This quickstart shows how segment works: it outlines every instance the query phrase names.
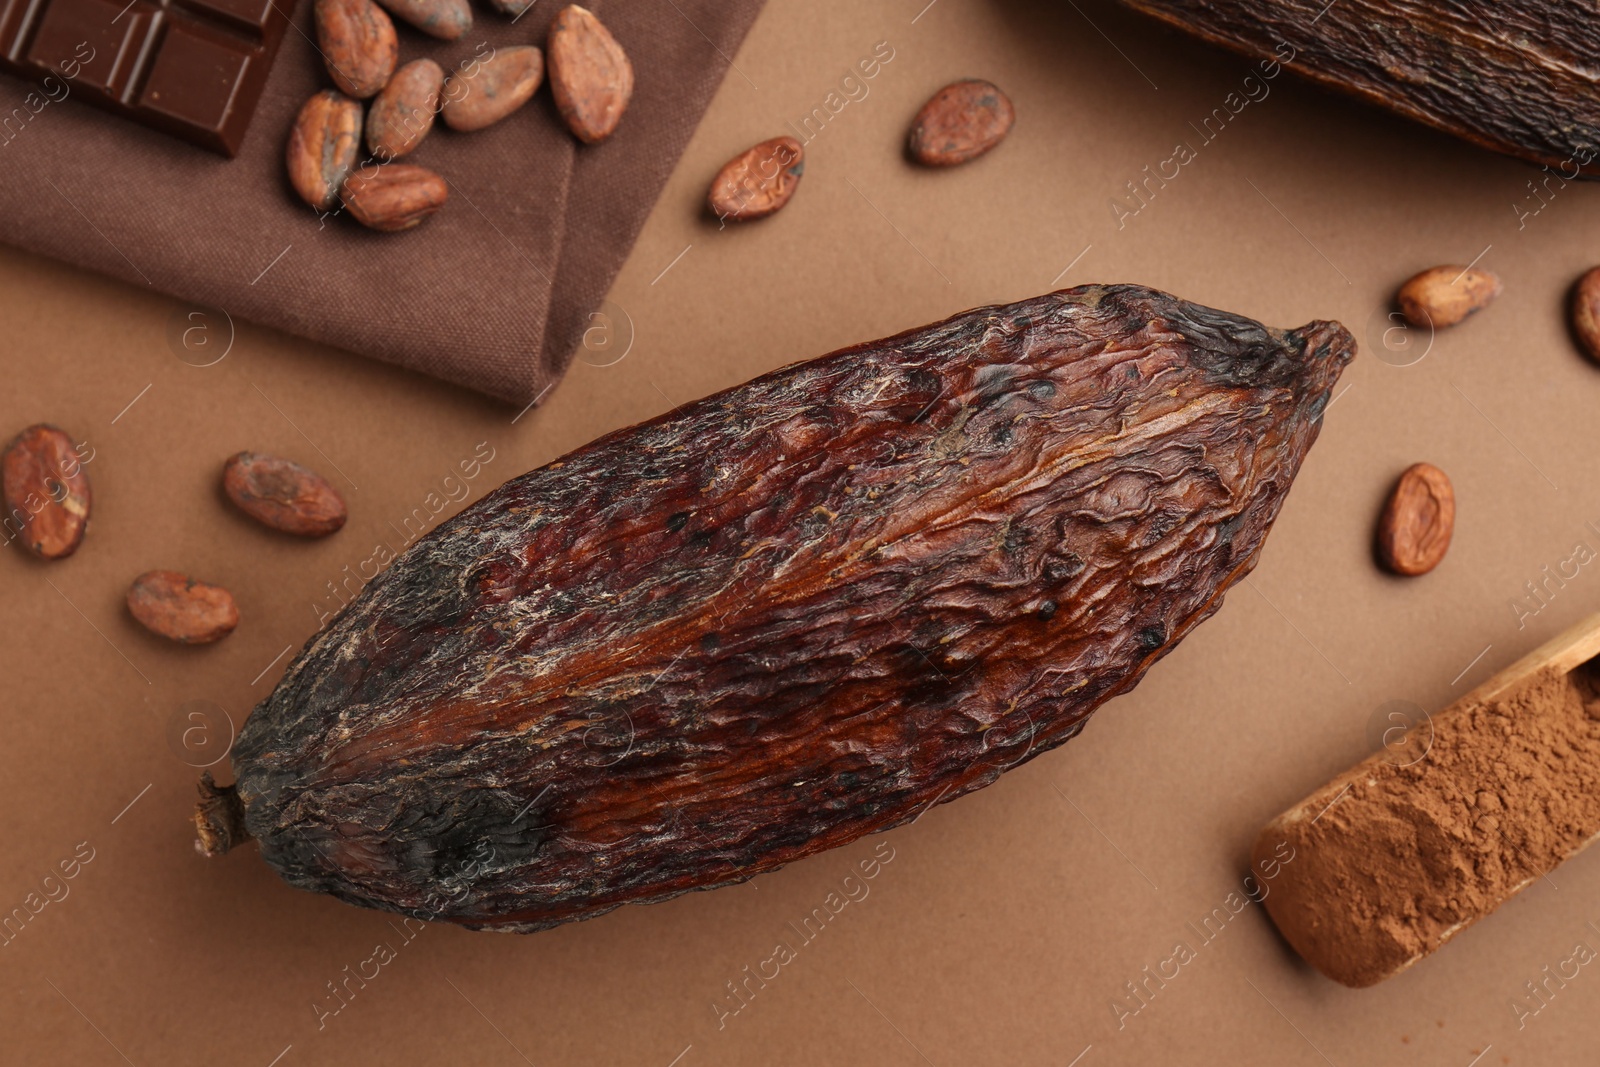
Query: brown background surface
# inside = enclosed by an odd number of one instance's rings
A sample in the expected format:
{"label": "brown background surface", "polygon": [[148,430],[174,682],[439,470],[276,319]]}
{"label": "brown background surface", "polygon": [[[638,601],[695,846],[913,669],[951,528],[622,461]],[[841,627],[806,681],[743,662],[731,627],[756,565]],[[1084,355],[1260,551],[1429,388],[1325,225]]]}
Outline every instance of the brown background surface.
{"label": "brown background surface", "polygon": [[[0,426],[57,421],[93,447],[94,524],[78,556],[49,567],[0,549],[0,660],[6,728],[0,741],[0,908],[11,909],[84,840],[96,856],[0,955],[0,1061],[33,1064],[747,1064],[1459,1064],[1580,1063],[1600,1044],[1600,970],[1588,965],[1520,1029],[1509,1004],[1540,971],[1599,941],[1600,852],[1578,858],[1412,972],[1367,992],[1339,988],[1299,965],[1253,906],[1204,946],[1190,928],[1237,889],[1248,844],[1263,821],[1369,751],[1368,720],[1390,699],[1436,709],[1600,604],[1600,570],[1589,564],[1520,628],[1511,600],[1582,541],[1597,549],[1600,371],[1576,355],[1562,325],[1566,287],[1599,258],[1600,188],[1567,186],[1517,228],[1532,170],[1280,77],[1119,231],[1107,201],[1239,87],[1251,68],[1100,2],[774,0],[751,33],[621,275],[584,357],[541,407],[525,415],[411,374],[242,325],[228,357],[205,369],[184,364],[168,346],[175,303],[15,252],[0,254],[7,373]],[[194,776],[167,738],[184,701],[211,700],[240,721],[314,627],[328,584],[357,566],[484,440],[496,451],[471,494],[597,436],[783,363],[975,306],[1044,292],[1057,281],[1139,281],[1284,326],[1336,316],[1364,342],[1253,577],[1134,693],[1107,706],[1079,739],[909,827],[723,890],[521,938],[432,927],[404,943],[385,916],[287,889],[248,850],[208,863],[190,851]],[[721,233],[698,214],[705,183],[723,159],[821,104],[850,66],[887,40],[895,57],[810,145],[807,173],[793,204],[770,221]],[[289,543],[229,512],[214,488],[223,457],[243,447],[281,452],[322,468],[349,492],[351,524],[323,543]],[[993,156],[949,174],[912,170],[898,152],[907,119],[934,88],[964,75],[991,76],[1016,98],[1018,127]],[[1373,357],[1389,293],[1417,268],[1478,257],[1506,283],[1503,299],[1404,368]],[[1371,527],[1391,479],[1418,458],[1448,470],[1460,496],[1456,541],[1441,569],[1416,582],[1384,578],[1370,562]],[[245,618],[237,634],[209,649],[172,649],[136,629],[120,605],[128,580],[150,567],[177,567],[234,588]],[[721,1030],[712,1005],[883,839],[895,849],[863,900],[850,904]],[[1182,940],[1198,955],[1119,1031],[1110,1001]],[[385,940],[398,956],[320,1031],[312,1003]]]}

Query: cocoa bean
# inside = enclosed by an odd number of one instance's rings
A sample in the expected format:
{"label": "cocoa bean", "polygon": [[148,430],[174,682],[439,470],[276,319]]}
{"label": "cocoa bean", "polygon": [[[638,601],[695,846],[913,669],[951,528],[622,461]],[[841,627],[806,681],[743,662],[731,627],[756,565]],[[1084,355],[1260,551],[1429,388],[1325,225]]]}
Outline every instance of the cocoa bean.
{"label": "cocoa bean", "polygon": [[1075,736],[1098,705],[1129,690],[1252,570],[1355,343],[1336,322],[1283,331],[1134,285],[1084,286],[992,308],[790,366],[599,440],[503,485],[420,539],[367,584],[289,665],[274,692],[251,712],[230,755],[238,788],[198,812],[204,848],[217,852],[241,818],[264,860],[292,884],[357,903],[480,928],[525,932],[747,878],[913,819]]}
{"label": "cocoa bean", "polygon": [[493,9],[501,14],[510,16],[514,19],[521,16],[526,10],[533,6],[534,0],[489,0],[489,4]]}
{"label": "cocoa bean", "polygon": [[569,5],[558,13],[549,32],[547,47],[552,91],[559,111],[572,132],[582,141],[592,145],[609,137],[619,124],[633,90],[634,75],[631,63],[618,42],[596,16],[579,5]]}
{"label": "cocoa bean", "polygon": [[925,103],[914,118],[908,137],[908,151],[916,161],[929,166],[951,166],[966,162],[991,150],[1006,137],[1014,123],[1014,109],[1010,98],[990,82],[975,79],[956,82],[944,87]]}
{"label": "cocoa bean", "polygon": [[395,164],[365,166],[348,178],[340,195],[344,205],[359,222],[372,229],[389,232],[412,228],[441,208],[448,199],[448,188],[443,178],[431,171],[416,165]]}
{"label": "cocoa bean", "polygon": [[286,150],[286,164],[290,183],[301,198],[316,210],[325,211],[337,203],[339,191],[354,165],[359,151],[362,131],[362,110],[358,102],[334,90],[325,90],[311,97],[301,109],[291,130]]}
{"label": "cocoa bean", "polygon": [[440,106],[440,96],[445,77],[442,68],[431,59],[418,59],[401,67],[387,85],[372,102],[367,116],[366,133],[368,147],[374,158],[381,163],[405,156],[414,150],[430,132]]}
{"label": "cocoa bean", "polygon": [[129,611],[138,622],[153,633],[182,644],[198,644],[214,642],[231,633],[238,625],[239,615],[233,596],[224,588],[197,580],[175,571],[157,570],[140,575],[130,586],[126,598]]}
{"label": "cocoa bean", "polygon": [[425,33],[442,40],[457,40],[472,24],[472,14],[467,0],[376,0],[390,13]]}
{"label": "cocoa bean", "polygon": [[314,18],[318,44],[328,72],[337,86],[346,94],[357,99],[374,97],[387,83],[395,70],[398,57],[398,41],[391,18],[372,0],[315,0]]}
{"label": "cocoa bean", "polygon": [[1396,299],[1402,313],[1412,326],[1442,328],[1452,326],[1485,307],[1502,291],[1501,281],[1491,272],[1451,265],[1432,267],[1412,277],[1401,286]]}
{"label": "cocoa bean", "polygon": [[522,107],[532,96],[543,78],[544,64],[541,50],[533,45],[499,49],[485,60],[469,60],[451,74],[443,94],[442,116],[447,125],[459,131],[478,130],[495,123]]}
{"label": "cocoa bean", "polygon": [[1416,463],[1403,473],[1389,496],[1378,526],[1377,544],[1380,561],[1393,573],[1404,576],[1418,576],[1433,570],[1444,558],[1450,545],[1455,515],[1453,487],[1443,471],[1427,463]]}
{"label": "cocoa bean", "polygon": [[720,218],[741,221],[765,217],[779,211],[791,198],[804,171],[803,148],[799,141],[789,136],[781,136],[756,145],[727,162],[712,181],[708,194],[709,209]]}
{"label": "cocoa bean", "polygon": [[1600,361],[1600,266],[1584,274],[1574,288],[1571,306],[1571,326],[1574,336],[1584,353],[1591,359]]}
{"label": "cocoa bean", "polygon": [[90,516],[91,493],[82,458],[72,440],[64,431],[47,424],[37,424],[22,431],[8,446],[0,460],[0,475],[5,505],[4,528],[7,538],[15,538],[37,557],[53,560],[70,556],[82,541]]}
{"label": "cocoa bean", "polygon": [[223,487],[226,495],[240,510],[269,527],[297,536],[318,537],[333,533],[344,525],[348,515],[345,501],[329,482],[316,472],[290,460],[270,455],[242,452],[230,458],[224,466]]}

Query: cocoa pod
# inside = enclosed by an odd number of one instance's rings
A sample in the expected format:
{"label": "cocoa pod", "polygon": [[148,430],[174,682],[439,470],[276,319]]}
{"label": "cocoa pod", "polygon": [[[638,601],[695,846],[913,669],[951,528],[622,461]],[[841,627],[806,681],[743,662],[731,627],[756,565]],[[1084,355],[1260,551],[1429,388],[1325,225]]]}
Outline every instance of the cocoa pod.
{"label": "cocoa pod", "polygon": [[431,59],[418,59],[401,67],[372,103],[367,117],[366,132],[368,147],[374,158],[381,163],[405,156],[414,150],[430,132],[440,107],[440,96],[445,78],[442,68]]}
{"label": "cocoa pod", "polygon": [[332,485],[318,473],[288,459],[245,451],[232,456],[224,466],[223,489],[230,501],[247,515],[276,530],[303,537],[322,537],[340,530],[347,520],[347,507],[342,497]]}
{"label": "cocoa pod", "polygon": [[712,182],[708,194],[708,208],[719,218],[740,221],[762,218],[777,212],[790,200],[804,171],[803,146],[794,137],[781,136],[756,145],[735,157],[723,166]]}
{"label": "cocoa pod", "polygon": [[[1536,0],[1479,0],[1411,5],[1382,0],[1346,0],[1309,4],[1294,0],[1121,0],[1126,4],[1202,39],[1254,58],[1259,85],[1271,80],[1284,68],[1481,146],[1547,166],[1565,179],[1600,176],[1600,102],[1588,58],[1600,55],[1600,23],[1587,5]],[[1525,202],[1536,212],[1541,201],[1530,195]]]}
{"label": "cocoa pod", "polygon": [[632,65],[620,45],[595,15],[578,5],[568,5],[558,13],[549,32],[547,47],[551,88],[559,111],[572,133],[585,143],[594,144],[607,139],[617,128],[631,96],[634,80]]}
{"label": "cocoa pod", "polygon": [[361,224],[375,230],[390,232],[410,229],[442,208],[448,199],[448,188],[443,178],[431,171],[416,165],[395,163],[365,166],[350,176],[340,193],[344,205]]}
{"label": "cocoa pod", "polygon": [[199,644],[217,641],[231,633],[238,624],[239,614],[233,597],[225,588],[196,580],[176,571],[156,570],[140,575],[130,586],[126,598],[129,611],[138,622],[153,633],[182,644]]}
{"label": "cocoa pod", "polygon": [[367,99],[381,91],[394,72],[398,58],[398,41],[393,24],[388,15],[372,0],[315,0],[314,19],[318,43],[327,71],[342,92],[357,99]]}
{"label": "cocoa pod", "polygon": [[388,12],[427,34],[442,40],[455,40],[462,36],[472,25],[471,9],[466,0],[377,0]]}
{"label": "cocoa pod", "polygon": [[315,209],[325,211],[337,203],[339,190],[354,166],[360,147],[363,121],[360,103],[334,90],[326,90],[316,94],[303,105],[291,130],[286,150],[286,165],[290,183],[302,200]]}
{"label": "cocoa pod", "polygon": [[10,442],[0,460],[0,477],[5,505],[4,528],[7,540],[17,539],[32,554],[49,561],[69,556],[80,546],[90,518],[91,494],[83,460],[70,435],[49,424],[36,424],[22,431]]}
{"label": "cocoa pod", "polygon": [[542,80],[544,64],[541,50],[532,46],[500,48],[486,60],[470,60],[451,75],[444,92],[442,115],[447,125],[459,131],[474,131],[494,124],[520,108],[531,98]]}
{"label": "cocoa pod", "polygon": [[908,137],[908,151],[916,161],[929,166],[951,166],[966,162],[989,151],[1003,140],[1014,124],[1014,109],[1010,98],[990,82],[973,79],[947,85],[926,102],[914,118]]}
{"label": "cocoa pod", "polygon": [[1592,360],[1600,361],[1600,266],[1584,274],[1573,289],[1571,307],[1571,327],[1575,338],[1583,352]]}
{"label": "cocoa pod", "polygon": [[1451,542],[1455,515],[1453,487],[1443,471],[1427,463],[1416,463],[1403,472],[1388,499],[1379,521],[1377,543],[1380,560],[1387,569],[1401,576],[1418,576],[1433,570],[1444,558]]}
{"label": "cocoa pod", "polygon": [[307,645],[244,725],[231,755],[237,786],[196,815],[204,843],[228,840],[227,824],[241,817],[266,861],[292,884],[360,904],[475,927],[525,932],[739,880],[910,820],[1077,734],[1094,707],[1134,686],[1253,566],[1355,343],[1336,322],[1282,331],[1137,286],[1083,286],[949,320],[786,368],[604,438],[505,484],[422,538],[374,579]]}
{"label": "cocoa pod", "polygon": [[1401,313],[1412,326],[1443,328],[1455,325],[1492,302],[1502,291],[1500,280],[1491,272],[1457,266],[1446,265],[1429,268],[1407,280],[1400,288],[1397,299]]}

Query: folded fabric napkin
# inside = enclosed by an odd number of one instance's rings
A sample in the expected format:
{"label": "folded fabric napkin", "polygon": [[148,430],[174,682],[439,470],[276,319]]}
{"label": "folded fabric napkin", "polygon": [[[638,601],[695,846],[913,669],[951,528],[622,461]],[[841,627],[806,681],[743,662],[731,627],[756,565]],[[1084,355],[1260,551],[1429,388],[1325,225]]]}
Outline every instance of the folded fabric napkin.
{"label": "folded fabric napkin", "polygon": [[[295,197],[285,178],[284,147],[292,120],[305,99],[331,84],[313,43],[310,0],[301,1],[240,154],[230,161],[54,93],[43,108],[30,84],[0,76],[0,117],[12,116],[0,138],[0,240],[248,320],[397,364],[519,404],[529,403],[560,376],[758,10],[762,0],[663,0],[646,4],[590,4],[629,54],[637,75],[632,101],[615,135],[598,146],[581,145],[566,131],[544,86],[526,107],[493,127],[463,135],[439,123],[407,161],[435,170],[449,182],[449,203],[415,230],[392,234],[368,231],[348,217],[321,217]],[[398,22],[401,63],[429,56],[448,71],[483,48],[543,43],[560,4],[544,0],[514,22],[475,2],[473,27],[456,42],[439,42]]]}

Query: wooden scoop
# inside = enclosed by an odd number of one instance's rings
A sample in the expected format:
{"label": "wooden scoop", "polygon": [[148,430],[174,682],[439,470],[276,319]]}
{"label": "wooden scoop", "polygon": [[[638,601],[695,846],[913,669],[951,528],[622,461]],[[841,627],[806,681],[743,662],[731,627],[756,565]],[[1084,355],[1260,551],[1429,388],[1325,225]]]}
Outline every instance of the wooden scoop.
{"label": "wooden scoop", "polygon": [[1600,836],[1600,663],[1600,615],[1594,615],[1537,649],[1425,722],[1408,737],[1403,756],[1387,748],[1344,773],[1268,824],[1253,847],[1252,865],[1271,879],[1263,883],[1264,905],[1287,941],[1323,974],[1348,986],[1368,987],[1405,969]]}

